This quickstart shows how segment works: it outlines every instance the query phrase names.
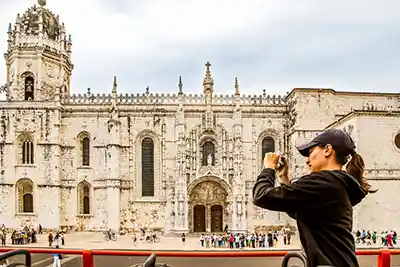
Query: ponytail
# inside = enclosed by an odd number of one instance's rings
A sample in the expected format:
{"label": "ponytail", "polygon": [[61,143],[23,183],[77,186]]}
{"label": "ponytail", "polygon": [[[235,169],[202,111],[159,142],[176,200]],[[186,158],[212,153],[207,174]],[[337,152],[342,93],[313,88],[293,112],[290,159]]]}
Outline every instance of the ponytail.
{"label": "ponytail", "polygon": [[365,165],[363,158],[358,153],[354,153],[351,157],[351,159],[348,163],[346,167],[346,171],[355,178],[357,179],[357,180],[360,184],[366,195],[369,193],[374,193],[378,191],[377,189],[375,190],[371,190],[371,186],[367,181],[364,175],[364,171]]}

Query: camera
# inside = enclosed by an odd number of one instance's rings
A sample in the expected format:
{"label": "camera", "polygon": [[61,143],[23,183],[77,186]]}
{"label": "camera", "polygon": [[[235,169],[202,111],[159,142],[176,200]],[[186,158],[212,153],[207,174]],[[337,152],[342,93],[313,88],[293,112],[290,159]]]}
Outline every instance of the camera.
{"label": "camera", "polygon": [[284,167],[285,165],[285,156],[283,154],[279,153],[278,153],[280,156],[277,166],[278,169],[280,169]]}

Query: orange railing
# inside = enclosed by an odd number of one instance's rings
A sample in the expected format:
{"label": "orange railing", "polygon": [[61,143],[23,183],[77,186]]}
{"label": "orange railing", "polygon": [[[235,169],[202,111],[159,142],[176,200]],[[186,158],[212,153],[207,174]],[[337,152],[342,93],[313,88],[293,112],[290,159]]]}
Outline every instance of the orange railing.
{"label": "orange railing", "polygon": [[[44,249],[26,248],[30,253],[45,254],[53,254],[58,253],[63,254],[82,255],[83,267],[94,267],[94,256],[150,256],[153,252],[159,257],[203,257],[201,258],[210,257],[217,257],[221,258],[226,257],[284,257],[289,251],[148,251],[118,250],[89,250],[67,249]],[[391,255],[400,255],[400,249],[372,249],[370,250],[358,250],[356,255],[365,256],[378,256],[378,267],[391,267]],[[12,250],[14,248],[0,248],[0,252],[6,252]]]}

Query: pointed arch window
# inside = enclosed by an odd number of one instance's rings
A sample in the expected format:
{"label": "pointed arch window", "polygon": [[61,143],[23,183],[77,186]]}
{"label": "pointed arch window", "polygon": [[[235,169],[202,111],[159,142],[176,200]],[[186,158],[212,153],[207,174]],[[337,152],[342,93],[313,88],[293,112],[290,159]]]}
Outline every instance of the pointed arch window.
{"label": "pointed arch window", "polygon": [[210,165],[215,166],[215,146],[213,142],[209,141],[206,141],[202,146],[202,165],[205,166]]}
{"label": "pointed arch window", "polygon": [[33,213],[34,211],[34,185],[32,181],[32,180],[26,178],[24,179],[20,179],[16,184],[16,189],[18,208],[17,206],[18,213]]}
{"label": "pointed arch window", "polygon": [[275,152],[275,141],[272,137],[268,136],[262,140],[261,158],[261,163],[263,167],[263,161],[266,153],[273,152]]}
{"label": "pointed arch window", "polygon": [[91,213],[91,186],[88,182],[84,181],[82,181],[78,186],[78,213],[84,215],[90,215]]}
{"label": "pointed arch window", "polygon": [[91,140],[90,135],[88,132],[84,131],[83,131],[79,133],[77,137],[79,148],[79,152],[78,150],[79,156],[79,161],[81,162],[77,163],[81,166],[90,166],[90,160]]}
{"label": "pointed arch window", "polygon": [[25,133],[20,136],[18,142],[19,146],[18,150],[19,158],[19,163],[22,164],[34,164],[34,145],[32,136],[29,134]]}
{"label": "pointed arch window", "polygon": [[88,137],[84,137],[82,140],[82,166],[90,166],[90,139]]}
{"label": "pointed arch window", "polygon": [[155,182],[154,181],[155,175],[154,166],[155,168],[154,159],[154,142],[151,138],[147,137],[142,140],[141,147],[141,164],[142,186],[142,196],[147,197],[154,197],[154,186]]}

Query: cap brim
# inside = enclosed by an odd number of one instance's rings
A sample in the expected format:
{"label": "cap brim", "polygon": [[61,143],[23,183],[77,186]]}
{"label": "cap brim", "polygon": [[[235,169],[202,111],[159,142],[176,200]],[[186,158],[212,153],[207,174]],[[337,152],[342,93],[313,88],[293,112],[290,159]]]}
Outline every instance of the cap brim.
{"label": "cap brim", "polygon": [[318,145],[318,144],[311,142],[310,143],[302,144],[304,145],[297,146],[297,149],[302,156],[307,157],[309,156],[309,152],[311,148],[317,145]]}

